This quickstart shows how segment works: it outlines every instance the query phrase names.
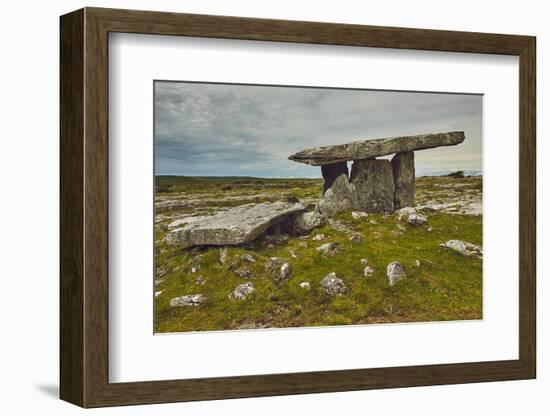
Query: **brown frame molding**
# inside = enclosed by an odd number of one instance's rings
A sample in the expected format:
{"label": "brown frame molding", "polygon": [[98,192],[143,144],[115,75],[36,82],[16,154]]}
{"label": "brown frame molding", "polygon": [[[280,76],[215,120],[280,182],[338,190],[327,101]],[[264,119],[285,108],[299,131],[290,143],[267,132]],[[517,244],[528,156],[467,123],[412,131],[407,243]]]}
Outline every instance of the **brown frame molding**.
{"label": "brown frame molding", "polygon": [[[62,16],[60,20],[60,113],[61,172],[60,219],[60,395],[62,399],[83,407],[92,407],[343,391],[385,388],[527,379],[536,378],[536,164],[536,67],[536,37],[492,34],[262,19],[93,8],[86,8]],[[108,371],[108,32],[116,32],[357,46],[511,55],[519,56],[520,68],[520,174],[519,333],[519,360],[281,374],[126,383],[109,383]]]}

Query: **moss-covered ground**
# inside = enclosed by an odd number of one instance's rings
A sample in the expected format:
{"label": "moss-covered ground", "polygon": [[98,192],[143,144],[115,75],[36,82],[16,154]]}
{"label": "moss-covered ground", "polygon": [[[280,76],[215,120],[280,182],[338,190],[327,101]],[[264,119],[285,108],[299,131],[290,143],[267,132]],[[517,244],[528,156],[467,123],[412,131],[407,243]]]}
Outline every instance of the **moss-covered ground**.
{"label": "moss-covered ground", "polygon": [[[225,264],[220,261],[221,247],[182,248],[167,246],[164,242],[168,224],[179,215],[201,210],[211,212],[225,205],[232,206],[250,202],[263,202],[291,194],[301,199],[318,198],[321,184],[319,180],[301,179],[197,178],[158,177],[157,182],[157,200],[175,199],[194,200],[193,206],[161,212],[156,225],[155,263],[156,267],[155,290],[161,293],[155,298],[155,332],[171,332],[280,327],[294,327],[378,323],[482,319],[482,260],[464,257],[438,245],[450,239],[459,239],[482,245],[482,215],[462,215],[450,212],[426,212],[428,223],[416,228],[399,221],[396,215],[369,215],[365,218],[353,218],[350,212],[337,215],[332,222],[313,230],[310,234],[278,241],[261,239],[249,245],[227,247]],[[417,183],[417,198],[423,202],[443,202],[466,195],[481,195],[481,178],[418,178]],[[281,283],[267,272],[264,265],[269,257],[280,257],[292,265],[292,277]],[[319,281],[330,272],[335,272],[345,283],[348,290],[343,296],[331,297],[324,293]],[[170,298],[198,293],[205,295],[208,301],[196,307],[170,307]],[[399,261],[405,269],[406,277],[391,288],[387,282],[386,265],[393,261]],[[239,301],[229,298],[229,294],[238,284],[250,281],[256,289],[248,299]],[[332,256],[322,256],[315,248],[327,242],[339,242],[339,252]],[[239,276],[234,271],[236,266],[246,267],[253,274],[249,280]],[[375,272],[366,278],[363,273],[362,259],[366,259]],[[350,242],[349,237],[357,232],[363,236],[362,242]],[[252,263],[240,258],[246,252],[257,260]],[[323,241],[312,240],[316,234],[326,234]],[[300,282],[309,282],[310,289],[300,288]],[[222,203],[225,197],[233,197],[227,204]]]}

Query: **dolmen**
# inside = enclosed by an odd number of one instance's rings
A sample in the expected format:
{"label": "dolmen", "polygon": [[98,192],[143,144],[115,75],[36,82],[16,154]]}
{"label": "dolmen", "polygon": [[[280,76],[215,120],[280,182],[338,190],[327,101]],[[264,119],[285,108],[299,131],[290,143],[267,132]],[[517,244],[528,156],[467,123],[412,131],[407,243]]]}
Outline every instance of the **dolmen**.
{"label": "dolmen", "polygon": [[[357,141],[344,144],[307,149],[289,156],[290,160],[320,167],[324,181],[323,194],[318,206],[318,211],[323,215],[331,215],[341,211],[358,210],[370,213],[391,213],[401,208],[413,206],[415,193],[415,174],[414,155],[415,151],[445,146],[453,146],[462,143],[465,138],[463,130],[443,133],[418,135]],[[391,160],[376,158],[395,154]],[[349,175],[347,161],[353,161]]]}

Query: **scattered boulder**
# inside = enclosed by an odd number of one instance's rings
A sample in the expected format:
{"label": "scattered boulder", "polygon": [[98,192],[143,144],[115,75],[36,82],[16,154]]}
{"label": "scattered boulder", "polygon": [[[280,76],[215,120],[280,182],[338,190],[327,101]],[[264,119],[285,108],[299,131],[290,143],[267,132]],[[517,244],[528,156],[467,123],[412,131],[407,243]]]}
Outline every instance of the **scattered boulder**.
{"label": "scattered boulder", "polygon": [[317,234],[311,239],[315,241],[320,241],[325,239],[328,237],[324,234]]}
{"label": "scattered boulder", "polygon": [[427,222],[427,218],[424,216],[418,213],[408,214],[407,222],[409,225],[417,227],[423,225]]}
{"label": "scattered boulder", "polygon": [[322,279],[320,283],[326,293],[331,296],[342,295],[348,290],[343,280],[337,277],[336,273],[331,272]]}
{"label": "scattered boulder", "polygon": [[267,271],[278,280],[285,280],[291,277],[292,269],[291,265],[283,259],[276,257],[272,257],[267,260],[265,267]]}
{"label": "scattered boulder", "polygon": [[405,272],[401,264],[397,261],[394,261],[387,265],[387,272],[388,282],[390,286],[394,286],[398,281],[402,280],[405,275]]}
{"label": "scattered boulder", "polygon": [[337,242],[330,242],[322,245],[318,247],[317,248],[316,250],[322,254],[320,255],[327,256],[332,256],[338,253],[339,249],[339,243]]}
{"label": "scattered boulder", "polygon": [[250,270],[242,266],[237,268],[234,271],[234,273],[243,278],[248,279],[252,277],[253,276]]}
{"label": "scattered boulder", "polygon": [[439,245],[444,248],[453,250],[462,255],[467,257],[478,258],[482,258],[482,251],[481,247],[472,243],[467,242],[460,240],[450,240],[445,243]]}
{"label": "scattered boulder", "polygon": [[185,307],[190,306],[194,307],[206,302],[207,298],[201,294],[195,294],[191,295],[186,295],[170,299],[170,307]]}
{"label": "scattered boulder", "polygon": [[241,257],[242,260],[251,263],[255,263],[256,261],[256,260],[251,254],[245,253],[246,254],[242,254]]}
{"label": "scattered boulder", "polygon": [[253,241],[270,227],[283,221],[290,215],[303,211],[305,208],[301,203],[278,201],[271,203],[249,204],[241,205],[213,215],[195,217],[194,221],[186,224],[182,227],[168,233],[165,240],[168,245],[184,246],[203,245],[237,245]]}
{"label": "scattered boulder", "polygon": [[297,214],[293,218],[291,226],[293,234],[304,234],[319,226],[323,225],[325,218],[320,212],[316,211],[310,211]]}
{"label": "scattered boulder", "polygon": [[310,288],[310,283],[305,281],[303,283],[302,281],[299,285],[302,289],[309,290]]}
{"label": "scattered boulder", "polygon": [[254,291],[255,290],[253,284],[249,282],[244,283],[240,284],[229,294],[229,298],[237,300],[244,300],[248,298]]}

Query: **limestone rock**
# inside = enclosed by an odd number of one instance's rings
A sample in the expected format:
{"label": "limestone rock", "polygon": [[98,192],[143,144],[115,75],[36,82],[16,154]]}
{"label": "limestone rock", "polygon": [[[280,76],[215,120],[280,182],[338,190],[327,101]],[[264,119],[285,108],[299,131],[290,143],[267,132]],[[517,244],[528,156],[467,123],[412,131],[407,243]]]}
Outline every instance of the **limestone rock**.
{"label": "limestone rock", "polygon": [[408,215],[407,219],[407,223],[410,225],[415,226],[420,226],[424,225],[427,221],[427,219],[424,215],[417,213],[413,213]]}
{"label": "limestone rock", "polygon": [[356,206],[356,195],[354,187],[350,182],[347,175],[341,174],[332,184],[330,188],[326,190],[318,205],[318,209],[321,214],[325,216],[330,216],[336,213],[350,210]]}
{"label": "limestone rock", "polygon": [[412,207],[404,207],[406,208],[402,208],[397,211],[398,220],[400,221],[407,220],[409,215],[418,213],[417,212],[416,209]]}
{"label": "limestone rock", "polygon": [[311,283],[303,281],[305,282],[301,282],[299,285],[302,289],[309,290],[310,288],[310,284]]}
{"label": "limestone rock", "polygon": [[229,294],[229,298],[239,300],[244,300],[248,298],[254,291],[255,290],[253,284],[249,282],[245,282],[247,283],[240,284]]}
{"label": "limestone rock", "polygon": [[394,261],[387,265],[387,272],[388,282],[390,286],[394,286],[398,281],[402,280],[405,275],[405,272],[402,266],[399,262],[395,261]]}
{"label": "limestone rock", "polygon": [[208,299],[204,295],[200,294],[194,294],[192,295],[186,295],[174,298],[170,300],[170,306],[173,307],[198,306],[206,301]]}
{"label": "limestone rock", "polygon": [[386,155],[426,149],[442,146],[450,146],[459,144],[463,142],[465,137],[463,131],[455,131],[444,133],[419,135],[357,141],[345,144],[312,148],[301,151],[289,156],[290,160],[317,166],[322,165],[329,165],[352,160],[371,159]]}
{"label": "limestone rock", "polygon": [[367,265],[364,269],[363,272],[364,277],[368,277],[372,275],[374,273],[374,269],[371,267]]}
{"label": "limestone rock", "polygon": [[445,243],[440,244],[441,247],[453,250],[467,257],[480,258],[482,257],[482,250],[480,246],[467,242],[460,240],[450,240]]}
{"label": "limestone rock", "polygon": [[317,248],[316,250],[320,252],[322,256],[332,256],[338,253],[339,247],[339,243],[337,242],[330,242],[322,245],[318,247]]}
{"label": "limestone rock", "polygon": [[334,182],[340,175],[344,174],[347,178],[349,175],[347,164],[346,162],[339,162],[341,163],[329,164],[321,166],[321,170],[324,181],[323,190],[323,196],[327,190],[332,187]]}
{"label": "limestone rock", "polygon": [[250,270],[244,267],[238,267],[238,268],[234,270],[234,273],[243,278],[248,279],[252,277],[252,274]]}
{"label": "limestone rock", "polygon": [[317,234],[311,239],[315,241],[320,241],[325,239],[327,238],[325,234]]}
{"label": "limestone rock", "polygon": [[286,219],[288,215],[295,214],[305,209],[301,203],[279,201],[272,203],[250,204],[243,205],[209,216],[196,217],[195,221],[186,224],[182,227],[169,233],[166,238],[166,244],[173,245],[191,246],[196,245],[235,245],[253,241],[270,227]]}
{"label": "limestone rock", "polygon": [[355,207],[368,213],[394,213],[394,185],[391,161],[386,160],[370,159],[368,160],[355,160],[352,166],[351,177],[351,184],[356,193],[356,203]]}
{"label": "limestone rock", "polygon": [[344,293],[348,290],[343,280],[337,277],[336,273],[331,272],[322,279],[320,283],[324,290],[326,294],[333,296],[345,294]]}
{"label": "limestone rock", "polygon": [[291,226],[293,234],[303,234],[308,232],[317,227],[323,225],[325,218],[320,212],[316,211],[312,211],[308,212],[303,212],[298,214],[294,216],[292,222]]}
{"label": "limestone rock", "polygon": [[414,205],[415,187],[415,175],[414,152],[410,151],[408,152],[398,153],[391,159],[395,189],[394,198],[394,204],[396,210],[404,207],[410,207]]}
{"label": "limestone rock", "polygon": [[285,280],[291,277],[292,269],[291,265],[283,259],[276,257],[270,257],[266,263],[266,270],[273,276],[278,280]]}
{"label": "limestone rock", "polygon": [[251,255],[247,253],[243,254],[242,253],[241,258],[242,260],[247,262],[252,263],[256,262],[256,259]]}

